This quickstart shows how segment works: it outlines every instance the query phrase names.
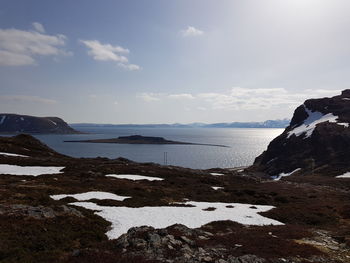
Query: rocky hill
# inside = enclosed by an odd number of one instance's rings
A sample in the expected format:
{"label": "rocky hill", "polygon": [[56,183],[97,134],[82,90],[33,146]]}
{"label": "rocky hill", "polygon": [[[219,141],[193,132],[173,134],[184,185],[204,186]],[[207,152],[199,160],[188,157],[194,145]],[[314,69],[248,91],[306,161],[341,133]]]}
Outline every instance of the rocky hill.
{"label": "rocky hill", "polygon": [[350,90],[344,90],[341,95],[330,98],[312,99],[306,100],[303,105],[299,106],[295,111],[290,124],[281,135],[274,139],[269,145],[266,151],[256,158],[254,164],[254,168],[276,178],[294,173],[305,174],[318,174],[332,176],[336,176],[344,174],[350,171]]}
{"label": "rocky hill", "polygon": [[59,134],[71,134],[80,133],[72,128],[65,122],[61,119],[57,117],[39,117],[23,115],[12,114],[0,113],[0,133],[6,134],[7,133],[11,134],[14,133],[20,133],[39,134],[37,133],[46,134],[52,133]]}

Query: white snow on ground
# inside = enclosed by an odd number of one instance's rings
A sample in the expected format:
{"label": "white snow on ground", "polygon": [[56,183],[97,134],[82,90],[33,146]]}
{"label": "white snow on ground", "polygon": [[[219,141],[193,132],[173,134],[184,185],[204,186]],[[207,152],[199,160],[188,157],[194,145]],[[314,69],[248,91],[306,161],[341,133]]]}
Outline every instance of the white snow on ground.
{"label": "white snow on ground", "polygon": [[140,180],[157,181],[165,180],[163,179],[165,178],[153,177],[139,175],[123,174],[108,174],[105,176],[121,179],[135,180],[133,181]]}
{"label": "white snow on ground", "polygon": [[57,123],[51,120],[49,120],[50,122],[57,126]]}
{"label": "white snow on ground", "polygon": [[80,201],[86,201],[92,199],[107,200],[105,199],[121,201],[131,197],[127,196],[120,196],[112,193],[96,191],[91,191],[89,192],[77,194],[64,194],[54,195],[50,195],[51,198],[55,200],[60,200],[67,197],[72,197]]}
{"label": "white snow on ground", "polygon": [[223,187],[218,187],[212,186],[212,189],[217,190],[225,188]]}
{"label": "white snow on ground", "polygon": [[291,175],[300,170],[302,169],[300,168],[298,168],[289,173],[281,173],[277,176],[272,176],[272,178],[276,181],[280,180],[282,177],[290,176]]}
{"label": "white snow on ground", "polygon": [[210,173],[211,175],[216,176],[221,176],[225,174],[220,173]]}
{"label": "white snow on ground", "polygon": [[341,100],[350,100],[350,98],[344,98]]}
{"label": "white snow on ground", "polygon": [[0,155],[10,156],[17,157],[30,157],[28,156],[17,154],[3,152],[0,152]]}
{"label": "white snow on ground", "polygon": [[288,132],[288,134],[287,138],[288,138],[294,134],[297,136],[299,136],[305,133],[306,133],[306,135],[303,139],[310,137],[316,127],[316,125],[325,122],[335,123],[342,126],[349,127],[349,123],[339,123],[337,122],[338,116],[336,116],[331,113],[329,113],[325,115],[322,113],[317,111],[313,112],[307,108],[306,108],[304,104],[304,107],[308,115],[308,117],[304,122],[303,124],[299,126]]}
{"label": "white snow on ground", "polygon": [[335,177],[337,178],[350,178],[350,172],[347,172],[341,175]]}
{"label": "white snow on ground", "polygon": [[0,123],[0,125],[3,124],[6,118],[6,115],[2,115],[4,116],[1,116]]}
{"label": "white snow on ground", "polygon": [[4,164],[0,164],[0,174],[21,175],[25,175],[38,176],[44,174],[55,174],[64,173],[60,171],[66,167],[54,167],[46,166],[48,167],[38,166],[21,166]]}
{"label": "white snow on ground", "polygon": [[[253,209],[251,204],[229,203],[190,202],[183,203],[188,205],[192,205],[195,207],[173,207],[169,206],[133,208],[129,207],[122,207],[100,206],[90,202],[76,202],[69,204],[92,210],[96,210],[95,214],[99,215],[106,220],[112,223],[112,229],[106,233],[109,239],[115,239],[128,231],[131,227],[150,226],[157,228],[164,228],[176,224],[182,224],[192,228],[197,228],[210,222],[222,220],[230,220],[247,225],[284,225],[280,222],[260,215],[258,213],[267,211],[275,207],[255,204]],[[209,207],[217,208],[212,211],[203,211]],[[233,206],[233,208],[227,208],[228,205]]]}

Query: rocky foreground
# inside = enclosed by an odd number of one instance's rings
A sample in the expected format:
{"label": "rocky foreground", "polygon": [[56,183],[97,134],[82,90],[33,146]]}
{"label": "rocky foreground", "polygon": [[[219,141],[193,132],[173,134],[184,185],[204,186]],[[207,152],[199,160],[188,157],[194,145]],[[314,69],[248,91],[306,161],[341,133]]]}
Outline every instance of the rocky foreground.
{"label": "rocky foreground", "polygon": [[[129,262],[198,262],[231,263],[323,262],[327,263],[350,262],[350,179],[331,176],[319,176],[316,171],[312,174],[301,176],[292,175],[281,180],[263,179],[251,171],[222,169],[196,170],[146,163],[135,163],[121,158],[112,160],[106,158],[80,159],[64,156],[54,151],[30,136],[21,135],[11,138],[0,137],[0,184],[0,262]],[[127,232],[113,238],[113,231],[119,227],[113,219],[127,217],[128,213],[107,214],[114,209],[143,209],[147,207],[173,208],[181,210],[194,208],[188,202],[194,204],[206,202],[214,204],[200,211],[208,217],[220,211],[219,203],[232,203],[223,208],[235,210],[242,204],[249,204],[241,213],[249,212],[245,219],[252,224],[230,220],[209,222],[199,227],[190,228],[183,224],[174,224],[161,228],[145,226],[132,227]],[[145,176],[159,180],[140,180],[135,176],[128,179],[116,176],[125,174]],[[157,222],[167,214],[161,212],[150,220],[148,226]],[[276,224],[259,224],[260,220],[270,220]],[[33,175],[24,175],[18,165]],[[82,207],[97,207],[100,212]],[[139,219],[146,219],[148,214],[144,213]],[[93,194],[97,192],[104,193],[104,197]],[[254,212],[264,208],[267,212]]]}

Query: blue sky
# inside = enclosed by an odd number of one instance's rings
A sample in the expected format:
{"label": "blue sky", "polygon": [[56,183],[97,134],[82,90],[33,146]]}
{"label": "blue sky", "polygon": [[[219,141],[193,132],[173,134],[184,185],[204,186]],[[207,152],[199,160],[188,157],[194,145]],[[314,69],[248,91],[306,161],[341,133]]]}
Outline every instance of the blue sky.
{"label": "blue sky", "polygon": [[295,107],[310,97],[332,96],[349,87],[350,62],[350,0],[244,0],[216,1],[212,0],[140,1],[127,0],[123,1],[62,0],[58,1],[36,0],[0,0],[0,75],[1,81],[0,112],[6,112],[44,116],[59,116],[70,122],[119,123],[168,123],[254,121],[290,117]]}

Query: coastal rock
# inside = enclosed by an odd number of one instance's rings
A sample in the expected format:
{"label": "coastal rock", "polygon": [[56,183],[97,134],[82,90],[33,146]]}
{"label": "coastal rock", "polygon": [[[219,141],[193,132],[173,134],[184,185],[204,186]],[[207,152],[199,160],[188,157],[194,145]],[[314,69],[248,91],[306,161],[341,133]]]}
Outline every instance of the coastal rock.
{"label": "coastal rock", "polygon": [[307,100],[295,110],[294,115],[290,124],[281,135],[274,139],[269,145],[266,151],[256,158],[252,168],[265,173],[276,178],[288,175],[294,172],[295,174],[299,173],[314,172],[320,174],[334,176],[350,171],[350,90],[344,90],[341,95],[330,98],[313,99]]}

